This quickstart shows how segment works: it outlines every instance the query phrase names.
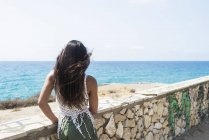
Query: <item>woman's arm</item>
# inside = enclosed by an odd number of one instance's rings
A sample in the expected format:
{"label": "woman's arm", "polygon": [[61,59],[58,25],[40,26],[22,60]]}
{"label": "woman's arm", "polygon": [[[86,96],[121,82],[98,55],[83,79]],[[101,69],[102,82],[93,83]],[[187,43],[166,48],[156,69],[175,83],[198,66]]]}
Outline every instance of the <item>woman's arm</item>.
{"label": "woman's arm", "polygon": [[89,97],[89,109],[92,114],[96,114],[98,110],[98,96],[97,92],[98,92],[97,82],[95,78],[91,76],[88,76],[87,79],[87,86]]}
{"label": "woman's arm", "polygon": [[54,71],[51,71],[47,76],[45,80],[45,82],[43,86],[38,100],[38,104],[43,113],[50,119],[52,123],[56,123],[58,120],[58,119],[54,114],[51,109],[48,103],[48,100],[51,93],[53,89],[54,85]]}

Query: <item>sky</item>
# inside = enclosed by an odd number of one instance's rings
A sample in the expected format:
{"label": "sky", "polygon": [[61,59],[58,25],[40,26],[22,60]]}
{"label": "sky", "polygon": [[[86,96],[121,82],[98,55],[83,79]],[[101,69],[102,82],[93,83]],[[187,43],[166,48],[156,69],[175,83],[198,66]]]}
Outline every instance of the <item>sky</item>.
{"label": "sky", "polygon": [[0,61],[54,61],[58,54],[68,41],[75,39],[81,41],[87,47],[89,51],[93,51],[92,60],[99,61],[189,61],[209,61],[209,0],[74,0],[76,1],[68,0],[0,0]]}

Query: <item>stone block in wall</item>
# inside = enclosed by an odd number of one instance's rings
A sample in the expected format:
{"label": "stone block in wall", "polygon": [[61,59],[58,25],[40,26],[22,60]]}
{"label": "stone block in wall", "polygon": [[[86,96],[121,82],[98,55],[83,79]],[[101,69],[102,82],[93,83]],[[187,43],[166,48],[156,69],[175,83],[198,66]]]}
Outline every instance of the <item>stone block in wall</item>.
{"label": "stone block in wall", "polygon": [[140,107],[140,108],[138,111],[137,110],[135,115],[138,116],[143,116],[144,112],[142,111],[144,111],[142,107]]}
{"label": "stone block in wall", "polygon": [[105,119],[103,118],[97,118],[95,119],[96,129],[98,129],[99,128],[105,124]]}
{"label": "stone block in wall", "polygon": [[127,118],[131,118],[130,119],[134,118],[134,114],[129,108],[126,113]]}
{"label": "stone block in wall", "polygon": [[140,117],[137,123],[138,131],[138,132],[142,132],[144,128],[143,118]]}
{"label": "stone block in wall", "polygon": [[145,136],[145,140],[153,140],[154,138],[153,134],[154,133],[150,132]]}
{"label": "stone block in wall", "polygon": [[108,123],[105,128],[105,132],[107,133],[109,137],[113,137],[115,135],[116,131],[115,123],[113,115],[110,117],[110,118]]}
{"label": "stone block in wall", "polygon": [[98,138],[103,134],[103,127],[102,127],[97,130],[97,134]]}
{"label": "stone block in wall", "polygon": [[110,140],[110,139],[107,134],[102,134],[100,138],[100,140]]}
{"label": "stone block in wall", "polygon": [[115,123],[122,122],[126,119],[126,115],[117,114],[113,117],[115,118]]}
{"label": "stone block in wall", "polygon": [[135,139],[137,131],[137,126],[133,127],[135,128],[131,128],[131,139]]}
{"label": "stone block in wall", "polygon": [[121,110],[120,113],[120,114],[124,115],[125,114],[127,109],[125,108]]}
{"label": "stone block in wall", "polygon": [[144,124],[145,128],[149,128],[149,127],[151,123],[151,116],[147,115],[144,115]]}
{"label": "stone block in wall", "polygon": [[119,140],[120,139],[123,137],[123,126],[121,122],[119,122],[118,125],[116,132],[116,136]]}
{"label": "stone block in wall", "polygon": [[160,102],[159,104],[158,102],[157,109],[158,118],[161,118],[163,114],[164,106],[162,102]]}
{"label": "stone block in wall", "polygon": [[124,131],[123,135],[123,139],[126,140],[130,140],[131,136],[131,133],[130,128],[124,128],[123,133]]}
{"label": "stone block in wall", "polygon": [[135,105],[135,111],[138,111],[140,109],[140,105]]}
{"label": "stone block in wall", "polygon": [[106,119],[109,119],[113,114],[113,112],[107,112],[109,113],[106,113],[102,116]]}
{"label": "stone block in wall", "polygon": [[134,119],[126,119],[124,127],[128,127],[132,128],[136,126],[135,121]]}

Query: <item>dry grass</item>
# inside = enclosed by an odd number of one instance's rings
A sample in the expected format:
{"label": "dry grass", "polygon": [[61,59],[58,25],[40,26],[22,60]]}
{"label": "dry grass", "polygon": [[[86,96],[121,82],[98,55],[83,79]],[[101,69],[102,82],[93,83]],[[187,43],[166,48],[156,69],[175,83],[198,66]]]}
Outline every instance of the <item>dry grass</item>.
{"label": "dry grass", "polygon": [[114,90],[108,90],[108,93],[116,93],[118,91]]}
{"label": "dry grass", "polygon": [[11,111],[14,112],[21,111],[21,108],[17,107],[18,108],[15,108]]}
{"label": "dry grass", "polygon": [[137,91],[134,89],[130,89],[129,92],[131,93],[135,93]]}
{"label": "dry grass", "polygon": [[[31,97],[27,99],[18,99],[20,98],[10,100],[2,101],[0,101],[0,110],[9,109],[14,109],[14,111],[18,111],[19,110],[18,108],[22,107],[26,107],[31,106],[38,105],[38,99],[39,95],[38,94],[36,95]],[[56,101],[55,100],[55,96],[50,96],[49,101],[50,102]]]}

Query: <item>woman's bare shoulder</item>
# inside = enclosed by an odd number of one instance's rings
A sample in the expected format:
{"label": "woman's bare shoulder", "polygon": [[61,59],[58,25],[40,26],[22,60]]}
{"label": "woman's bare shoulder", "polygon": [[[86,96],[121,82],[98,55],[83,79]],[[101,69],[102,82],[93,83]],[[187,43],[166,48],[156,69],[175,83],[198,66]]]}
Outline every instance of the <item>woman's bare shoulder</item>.
{"label": "woman's bare shoulder", "polygon": [[88,75],[86,81],[87,79],[87,83],[92,84],[93,84],[93,85],[97,83],[96,79],[92,76],[90,75]]}

